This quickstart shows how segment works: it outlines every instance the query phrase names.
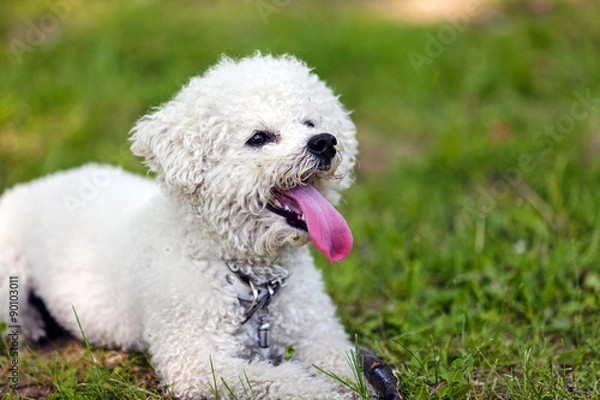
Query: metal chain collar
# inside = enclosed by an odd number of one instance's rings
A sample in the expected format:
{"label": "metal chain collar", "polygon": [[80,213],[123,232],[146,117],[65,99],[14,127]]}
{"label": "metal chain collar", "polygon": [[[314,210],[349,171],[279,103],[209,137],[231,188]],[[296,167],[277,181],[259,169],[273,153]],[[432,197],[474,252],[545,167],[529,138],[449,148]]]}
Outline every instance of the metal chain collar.
{"label": "metal chain collar", "polygon": [[244,313],[244,320],[240,323],[243,325],[251,319],[258,311],[258,325],[257,329],[258,343],[259,347],[263,349],[269,348],[270,344],[270,332],[271,326],[269,320],[269,316],[268,307],[274,297],[283,287],[287,286],[287,277],[279,278],[268,282],[257,284],[248,276],[242,273],[236,268],[232,268],[227,262],[226,264],[231,273],[227,277],[227,281],[231,284],[236,284],[236,282],[243,284],[243,291],[248,292],[245,296],[241,290],[237,290],[238,294],[238,298],[241,304],[247,303],[248,305]]}

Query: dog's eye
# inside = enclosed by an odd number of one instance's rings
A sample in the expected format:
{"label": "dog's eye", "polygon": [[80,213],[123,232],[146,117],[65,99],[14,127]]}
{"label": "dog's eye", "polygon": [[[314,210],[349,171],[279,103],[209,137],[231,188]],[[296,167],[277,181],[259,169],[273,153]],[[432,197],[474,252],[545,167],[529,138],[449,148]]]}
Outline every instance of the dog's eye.
{"label": "dog's eye", "polygon": [[263,146],[268,143],[275,141],[276,135],[270,132],[264,131],[254,131],[252,137],[245,143],[252,147],[259,147]]}
{"label": "dog's eye", "polygon": [[315,126],[313,122],[309,120],[305,120],[303,124],[307,127],[310,128],[314,128]]}

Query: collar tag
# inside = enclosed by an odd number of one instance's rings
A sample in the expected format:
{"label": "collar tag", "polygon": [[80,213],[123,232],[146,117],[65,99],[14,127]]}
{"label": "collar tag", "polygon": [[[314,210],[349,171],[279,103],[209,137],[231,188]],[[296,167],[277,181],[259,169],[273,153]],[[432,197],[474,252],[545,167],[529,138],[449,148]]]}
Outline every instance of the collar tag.
{"label": "collar tag", "polygon": [[[268,312],[265,312],[265,314],[259,317],[259,322],[257,330],[258,336],[258,343],[260,347],[264,349],[269,348],[270,344],[270,326]],[[264,310],[267,311],[269,310]]]}

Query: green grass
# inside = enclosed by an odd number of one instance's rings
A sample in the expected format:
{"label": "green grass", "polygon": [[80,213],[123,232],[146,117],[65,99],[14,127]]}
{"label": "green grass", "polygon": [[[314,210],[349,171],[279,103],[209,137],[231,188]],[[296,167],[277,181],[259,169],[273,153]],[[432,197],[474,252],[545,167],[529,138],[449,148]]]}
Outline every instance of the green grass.
{"label": "green grass", "polygon": [[[593,0],[574,5],[551,3],[542,10],[512,2],[490,18],[475,18],[420,69],[414,69],[408,54],[425,55],[431,39],[449,25],[422,27],[399,24],[356,6],[331,1],[304,5],[293,1],[262,20],[256,1],[240,3],[185,1],[86,1],[73,6],[63,20],[18,60],[8,44],[27,40],[28,30],[53,12],[44,1],[1,2],[0,12],[0,190],[41,175],[91,161],[108,161],[143,174],[144,166],[127,152],[126,136],[134,121],[151,107],[169,99],[188,78],[203,71],[224,52],[240,56],[257,50],[293,53],[308,61],[353,110],[362,149],[356,183],[339,207],[353,230],[356,246],[348,260],[332,266],[315,254],[348,332],[358,334],[362,344],[378,349],[399,371],[399,385],[406,399],[531,399],[600,398],[600,111],[600,71],[598,59],[600,7]],[[144,390],[136,396],[169,396],[156,390],[150,364],[141,356],[122,353],[117,363],[105,361],[117,352],[93,348],[92,353],[100,362],[92,363],[84,348],[71,343],[57,349],[22,350],[27,383],[54,393],[55,398],[82,396],[107,398],[120,390]],[[582,95],[594,99],[583,108],[578,107]],[[0,366],[9,360],[3,351]]]}

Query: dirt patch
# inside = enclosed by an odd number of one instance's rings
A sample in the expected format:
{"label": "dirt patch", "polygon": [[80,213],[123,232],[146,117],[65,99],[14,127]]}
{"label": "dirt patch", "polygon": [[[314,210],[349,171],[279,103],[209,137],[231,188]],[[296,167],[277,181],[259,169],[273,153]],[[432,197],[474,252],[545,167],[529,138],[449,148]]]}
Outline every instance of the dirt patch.
{"label": "dirt patch", "polygon": [[419,24],[432,24],[447,20],[455,20],[459,18],[463,18],[486,17],[496,12],[500,0],[395,0],[381,0],[371,3],[375,10],[379,11],[381,15],[387,18],[408,23]]}
{"label": "dirt patch", "polygon": [[[420,25],[436,24],[446,21],[455,21],[459,19],[476,20],[487,20],[501,13],[502,6],[511,2],[520,3],[516,0],[376,0],[371,2],[364,2],[371,8],[377,11],[383,18],[390,19],[404,23]],[[528,7],[538,12],[543,12],[559,0],[527,0],[523,2]],[[582,0],[561,0],[565,2],[575,3]]]}
{"label": "dirt patch", "polygon": [[[519,0],[377,0],[364,3],[378,12],[383,18],[396,20],[405,23],[421,25],[434,24],[446,21],[454,21],[458,19],[465,19],[470,20],[475,19],[486,20],[500,13],[502,4],[519,3]],[[527,0],[522,2],[535,11],[542,12],[546,10],[554,3],[562,0]],[[582,0],[563,0],[561,1],[574,3]]]}
{"label": "dirt patch", "polygon": [[[113,377],[123,385],[134,385],[141,391],[147,391],[147,398],[158,399],[168,399],[172,397],[164,390],[155,391],[158,386],[158,379],[151,365],[144,355],[136,353],[127,353],[114,350],[99,348],[92,350],[93,362],[84,344],[74,339],[64,338],[42,345],[24,346],[20,352],[20,362],[23,368],[19,375],[18,394],[12,393],[7,383],[9,374],[8,368],[0,367],[0,398],[43,399],[58,391],[57,381],[62,381],[67,390],[73,390],[78,393],[77,386],[86,385],[86,374],[95,362],[105,375],[104,379],[113,379],[112,370],[119,373]],[[118,383],[106,381],[115,387],[118,391]],[[0,358],[0,366],[5,362]]]}

